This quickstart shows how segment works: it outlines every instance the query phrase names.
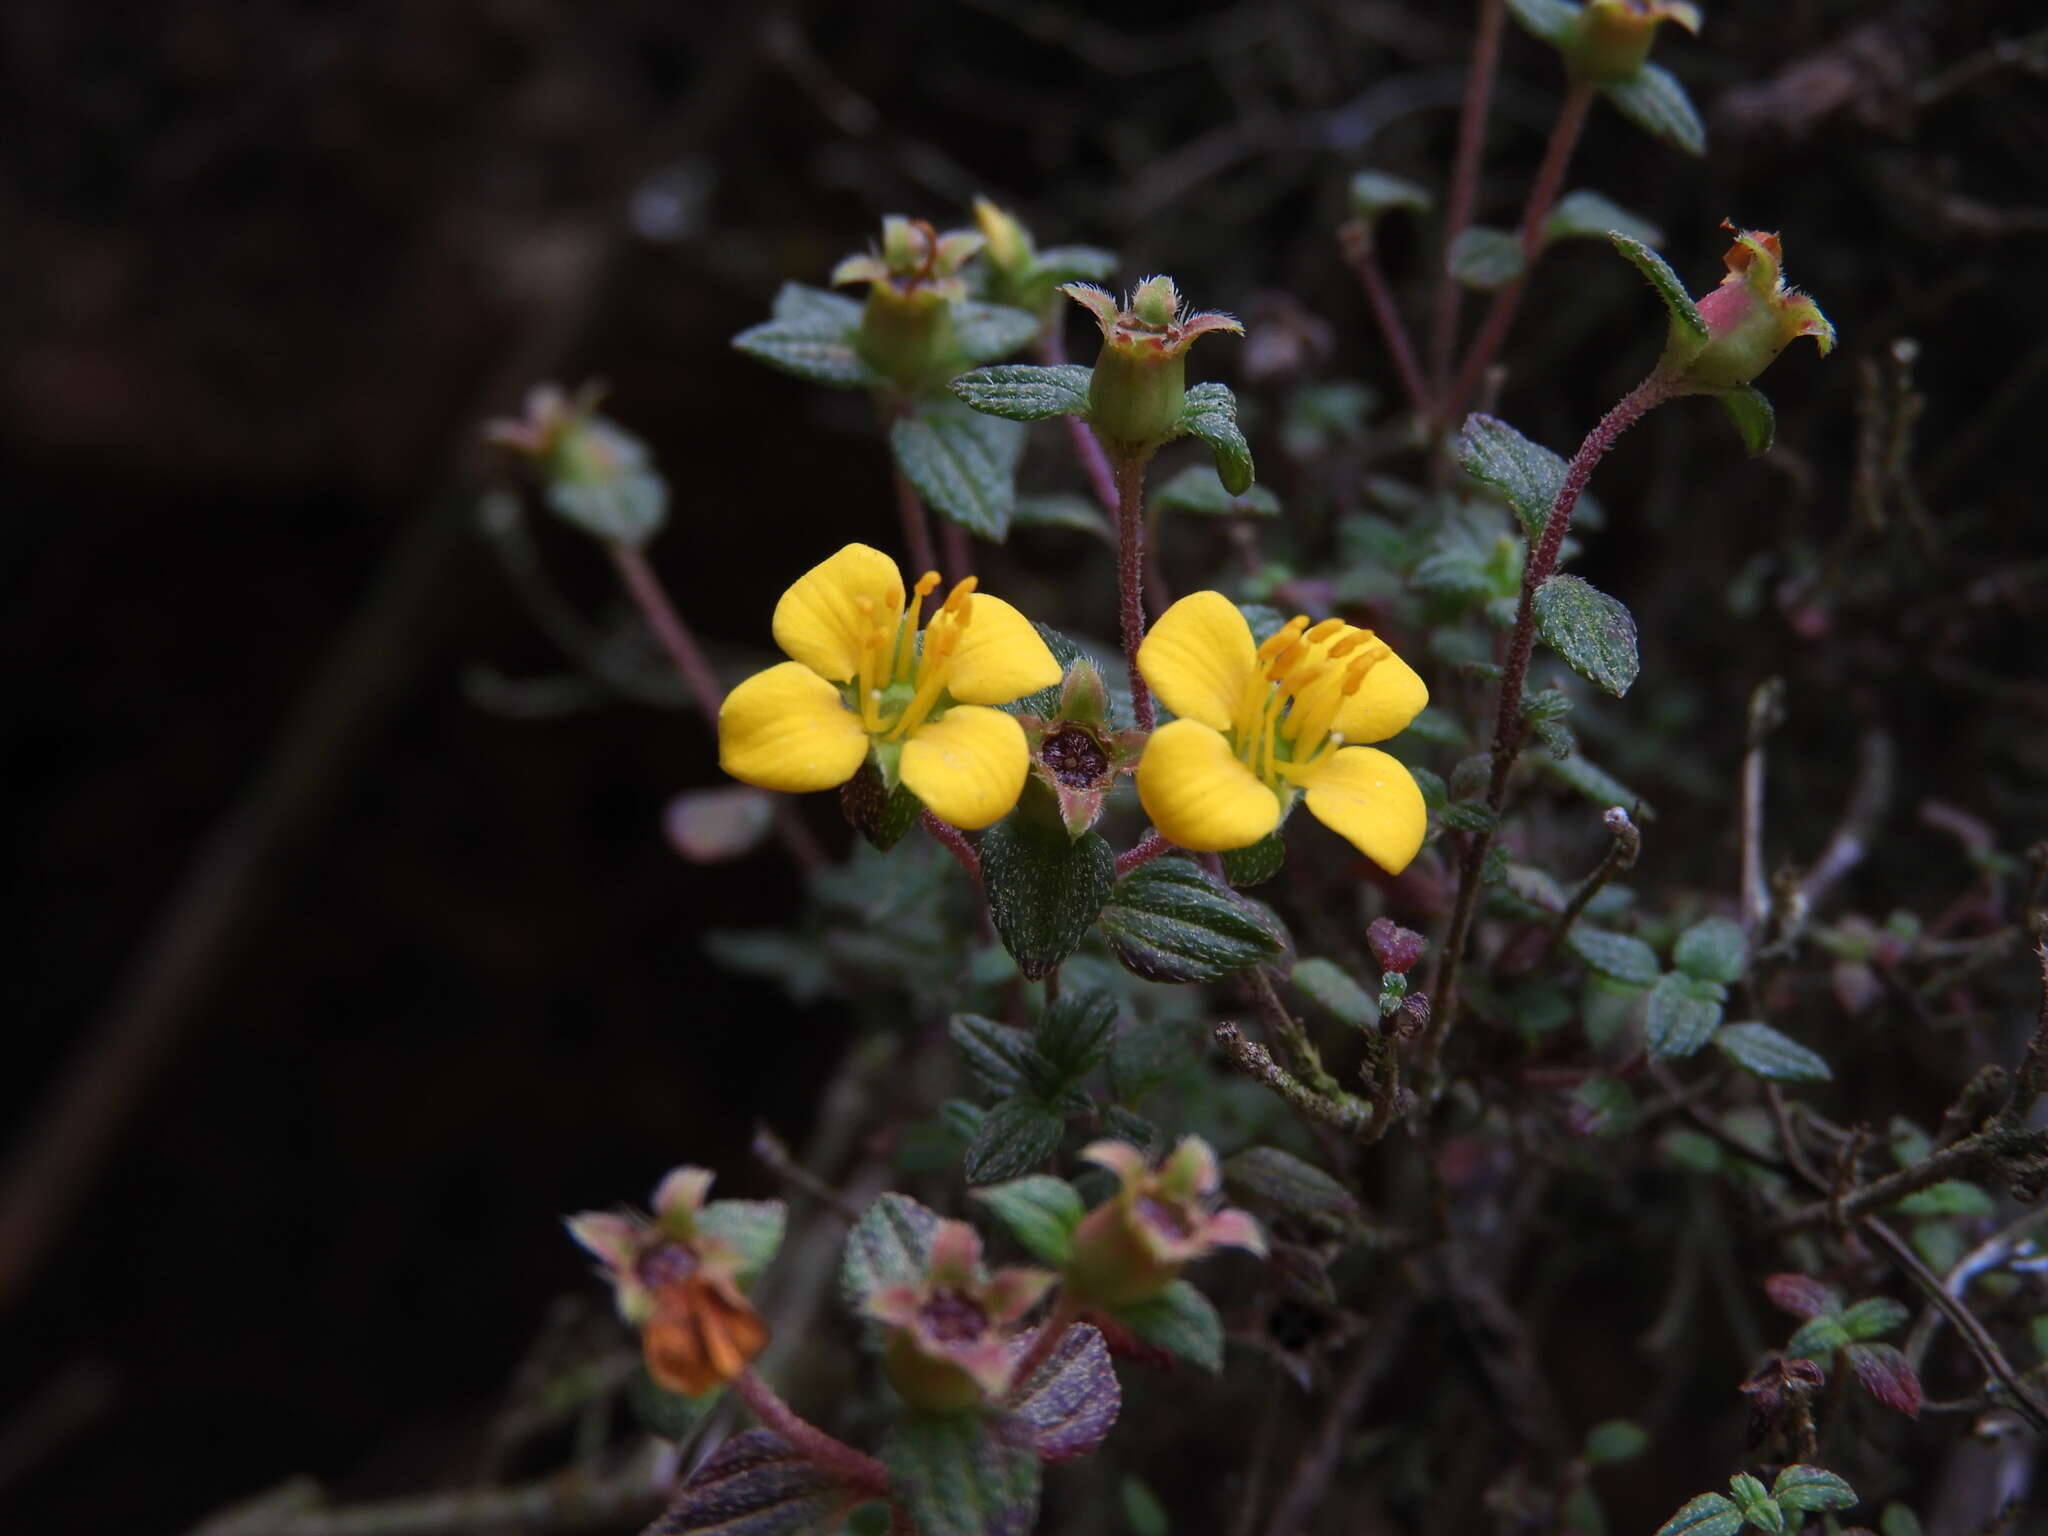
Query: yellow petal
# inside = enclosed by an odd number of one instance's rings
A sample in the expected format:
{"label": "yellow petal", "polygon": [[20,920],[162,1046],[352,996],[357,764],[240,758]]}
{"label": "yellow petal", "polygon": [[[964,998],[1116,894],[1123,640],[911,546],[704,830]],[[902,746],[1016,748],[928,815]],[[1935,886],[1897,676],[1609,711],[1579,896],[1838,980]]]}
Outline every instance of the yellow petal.
{"label": "yellow petal", "polygon": [[1421,792],[1405,766],[1388,754],[1369,747],[1346,747],[1334,753],[1324,766],[1305,780],[1307,808],[1317,819],[1353,844],[1360,852],[1390,874],[1400,874],[1418,853],[1426,828],[1426,811]]}
{"label": "yellow petal", "polygon": [[1231,727],[1233,711],[1256,664],[1256,651],[1248,624],[1235,604],[1218,592],[1202,591],[1184,597],[1168,608],[1142,641],[1137,660],[1143,678],[1173,714],[1223,732]]}
{"label": "yellow petal", "polygon": [[721,768],[733,777],[760,788],[788,792],[807,792],[836,786],[851,778],[867,755],[869,742],[858,717],[845,707],[836,688],[798,662],[784,662],[752,676],[731,690],[721,706],[718,723]]}
{"label": "yellow petal", "polygon": [[[1428,702],[1427,686],[1406,662],[1379,643],[1380,656],[1363,678],[1357,690],[1341,702],[1328,728],[1348,742],[1379,742],[1401,733]],[[1326,690],[1340,688],[1346,659],[1339,658],[1321,680],[1305,691],[1304,705],[1327,698]]]}
{"label": "yellow petal", "polygon": [[1272,831],[1280,819],[1280,803],[1274,792],[1235,757],[1225,736],[1196,719],[1182,718],[1159,728],[1148,740],[1135,776],[1140,801],[1157,830],[1172,842],[1195,851],[1216,852],[1251,846]]}
{"label": "yellow petal", "polygon": [[989,826],[1013,809],[1022,790],[1028,769],[1028,750],[1023,731],[1013,717],[990,708],[960,704],[911,731],[899,759],[901,780],[938,818],[968,831]]}
{"label": "yellow petal", "polygon": [[[863,544],[850,544],[800,577],[782,596],[773,614],[772,633],[783,652],[824,678],[840,683],[854,677],[860,665],[862,642],[878,620],[892,641],[906,601],[903,584],[895,563],[884,553]],[[868,612],[860,605],[867,598]]]}
{"label": "yellow petal", "polygon": [[1006,704],[1026,694],[1051,686],[1061,681],[1062,670],[1039,634],[1021,612],[1002,600],[977,592],[972,598],[971,619],[965,629],[948,674],[947,688],[954,698],[964,704],[987,705]]}

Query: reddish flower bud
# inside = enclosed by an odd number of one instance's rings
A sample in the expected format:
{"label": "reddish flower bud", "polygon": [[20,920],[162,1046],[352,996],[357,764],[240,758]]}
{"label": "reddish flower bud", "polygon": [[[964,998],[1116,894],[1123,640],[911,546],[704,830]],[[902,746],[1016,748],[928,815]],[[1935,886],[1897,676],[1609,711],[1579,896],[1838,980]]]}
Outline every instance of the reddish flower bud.
{"label": "reddish flower bud", "polygon": [[1428,946],[1424,936],[1382,917],[1374,920],[1368,927],[1366,935],[1368,946],[1383,971],[1407,974],[1420,959]]}
{"label": "reddish flower bud", "polygon": [[1814,336],[1823,356],[1833,349],[1836,331],[1812,299],[1784,282],[1780,238],[1774,233],[1737,230],[1735,242],[1723,258],[1728,271],[1721,284],[1695,302],[1708,334],[1704,343],[1675,321],[1657,372],[1676,381],[1682,393],[1706,393],[1741,388],[1758,376],[1795,337]]}

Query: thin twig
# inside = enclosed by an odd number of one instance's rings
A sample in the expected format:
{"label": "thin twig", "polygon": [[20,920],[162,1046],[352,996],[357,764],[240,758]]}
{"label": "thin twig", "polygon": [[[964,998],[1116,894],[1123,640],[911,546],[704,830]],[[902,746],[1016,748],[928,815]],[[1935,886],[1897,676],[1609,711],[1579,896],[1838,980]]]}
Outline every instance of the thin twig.
{"label": "thin twig", "polygon": [[1214,1037],[1231,1067],[1242,1075],[1271,1089],[1301,1118],[1314,1125],[1328,1126],[1358,1139],[1371,1133],[1375,1119],[1369,1106],[1349,1095],[1342,1101],[1319,1093],[1279,1066],[1266,1046],[1248,1039],[1237,1024],[1226,1022],[1215,1027]]}
{"label": "thin twig", "polygon": [[1371,312],[1416,418],[1425,419],[1431,410],[1428,389],[1404,322],[1373,250],[1371,229],[1363,220],[1352,220],[1341,226],[1337,234],[1344,256],[1364,290]]}
{"label": "thin twig", "polygon": [[855,1492],[870,1497],[885,1497],[891,1484],[888,1470],[881,1462],[848,1445],[802,1418],[750,1368],[742,1370],[734,1383],[736,1391],[759,1420],[799,1454]]}
{"label": "thin twig", "polygon": [[1602,861],[1574,894],[1556,918],[1545,946],[1543,957],[1545,962],[1555,957],[1572,925],[1594,897],[1618,873],[1632,868],[1640,854],[1641,834],[1624,808],[1615,805],[1604,812],[1602,818],[1613,839]]}
{"label": "thin twig", "polygon": [[1752,692],[1748,707],[1746,749],[1741,772],[1740,807],[1740,904],[1742,927],[1753,943],[1760,934],[1770,911],[1770,889],[1764,872],[1765,772],[1767,737],[1783,719],[1784,680],[1774,677],[1762,683]]}
{"label": "thin twig", "polygon": [[[1450,271],[1449,251],[1470,223],[1504,21],[1503,0],[1480,0],[1459,120],[1457,144],[1451,178],[1447,190],[1434,324],[1431,339],[1431,375],[1439,393],[1448,387],[1456,342],[1463,287]],[[1447,425],[1448,412],[1438,411],[1439,424]]]}

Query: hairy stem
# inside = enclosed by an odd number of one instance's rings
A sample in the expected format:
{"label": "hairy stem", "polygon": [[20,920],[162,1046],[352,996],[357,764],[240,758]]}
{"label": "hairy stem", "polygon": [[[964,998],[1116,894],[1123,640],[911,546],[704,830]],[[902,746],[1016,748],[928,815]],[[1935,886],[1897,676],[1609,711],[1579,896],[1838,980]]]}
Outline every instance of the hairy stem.
{"label": "hairy stem", "polygon": [[[1456,339],[1463,288],[1449,272],[1449,250],[1470,222],[1504,21],[1503,0],[1481,0],[1460,114],[1455,159],[1446,198],[1443,249],[1431,343],[1431,374],[1440,392],[1448,386]],[[1438,418],[1448,424],[1452,412],[1441,410]]]}
{"label": "hairy stem", "polygon": [[890,1486],[889,1473],[882,1463],[821,1430],[796,1414],[782,1398],[749,1368],[734,1379],[737,1392],[760,1421],[807,1460],[858,1493],[873,1497],[886,1496]]}
{"label": "hairy stem", "polygon": [[1593,87],[1576,82],[1568,87],[1525,205],[1519,232],[1522,273],[1497,291],[1454,382],[1441,400],[1440,424],[1447,431],[1472,396],[1505,340],[1543,243],[1544,229],[1554,206],[1593,98]]}
{"label": "hairy stem", "polygon": [[961,831],[944,821],[927,809],[920,812],[920,821],[927,832],[951,854],[978,887],[981,880],[981,866],[978,852]]}
{"label": "hairy stem", "polygon": [[[1487,803],[1496,824],[1505,802],[1509,777],[1526,733],[1520,708],[1535,636],[1534,601],[1537,592],[1553,573],[1578,500],[1595,468],[1622,433],[1651,409],[1674,396],[1673,384],[1654,373],[1616,404],[1587,435],[1568,466],[1547,519],[1525,563],[1516,619],[1503,669],[1492,747]],[[1434,1016],[1422,1043],[1417,1102],[1428,1103],[1437,1085],[1442,1047],[1455,1024],[1459,1007],[1458,972],[1478,906],[1484,861],[1494,839],[1494,827],[1469,835],[1461,862],[1452,920],[1438,957],[1433,986]]]}
{"label": "hairy stem", "polygon": [[1328,1126],[1362,1140],[1372,1132],[1375,1118],[1371,1107],[1352,1096],[1333,1098],[1315,1090],[1282,1068],[1265,1046],[1246,1037],[1240,1027],[1232,1022],[1218,1025],[1213,1036],[1231,1067],[1242,1075],[1265,1086],[1282,1099],[1297,1116],[1314,1125]]}
{"label": "hairy stem", "polygon": [[1573,923],[1599,891],[1618,873],[1633,867],[1640,853],[1641,834],[1623,807],[1615,806],[1603,813],[1603,822],[1611,833],[1612,842],[1600,864],[1574,894],[1554,922],[1544,950],[1544,961],[1553,958],[1561,947]]}
{"label": "hairy stem", "polygon": [[1119,534],[1118,575],[1120,622],[1135,720],[1140,731],[1150,731],[1156,722],[1153,701],[1138,667],[1138,652],[1146,630],[1143,483],[1147,456],[1129,452],[1119,454],[1113,463],[1117,498]]}
{"label": "hairy stem", "polygon": [[1173,845],[1154,829],[1148,829],[1146,834],[1133,848],[1116,856],[1114,868],[1115,874],[1119,879],[1152,860],[1172,850]]}
{"label": "hairy stem", "polygon": [[1073,1324],[1079,1320],[1081,1309],[1062,1288],[1050,1313],[1033,1336],[1031,1343],[1012,1371],[1010,1379],[1012,1394],[1020,1392],[1050,1356]]}

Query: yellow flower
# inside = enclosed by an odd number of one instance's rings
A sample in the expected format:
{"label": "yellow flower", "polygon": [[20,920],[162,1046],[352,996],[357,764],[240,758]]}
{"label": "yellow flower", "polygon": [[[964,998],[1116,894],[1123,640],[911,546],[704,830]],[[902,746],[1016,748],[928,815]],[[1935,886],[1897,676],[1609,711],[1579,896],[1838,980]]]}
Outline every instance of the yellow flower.
{"label": "yellow flower", "polygon": [[1024,734],[1016,719],[991,707],[1060,682],[1061,668],[1028,620],[1008,603],[975,591],[975,577],[953,587],[919,636],[921,608],[940,583],[938,572],[927,572],[915,585],[906,611],[904,582],[894,562],[878,550],[852,543],[802,576],[781,598],[773,616],[773,637],[790,660],[750,677],[728,693],[719,715],[720,762],[727,774],[760,788],[800,793],[834,787],[851,779],[872,752],[889,788],[901,783],[941,819],[968,830],[988,826],[1015,807],[1030,760]]}
{"label": "yellow flower", "polygon": [[1240,610],[1220,593],[1205,590],[1175,602],[1146,636],[1136,660],[1146,682],[1177,718],[1152,734],[1136,773],[1137,791],[1148,815],[1163,837],[1196,851],[1225,851],[1255,844],[1275,829],[1300,793],[1314,816],[1391,874],[1402,871],[1420,849],[1427,813],[1419,789],[1403,764],[1386,753],[1349,743],[1382,741],[1402,731],[1428,701],[1422,680],[1373,633],[1331,618],[1313,626],[1300,615],[1258,647]]}

